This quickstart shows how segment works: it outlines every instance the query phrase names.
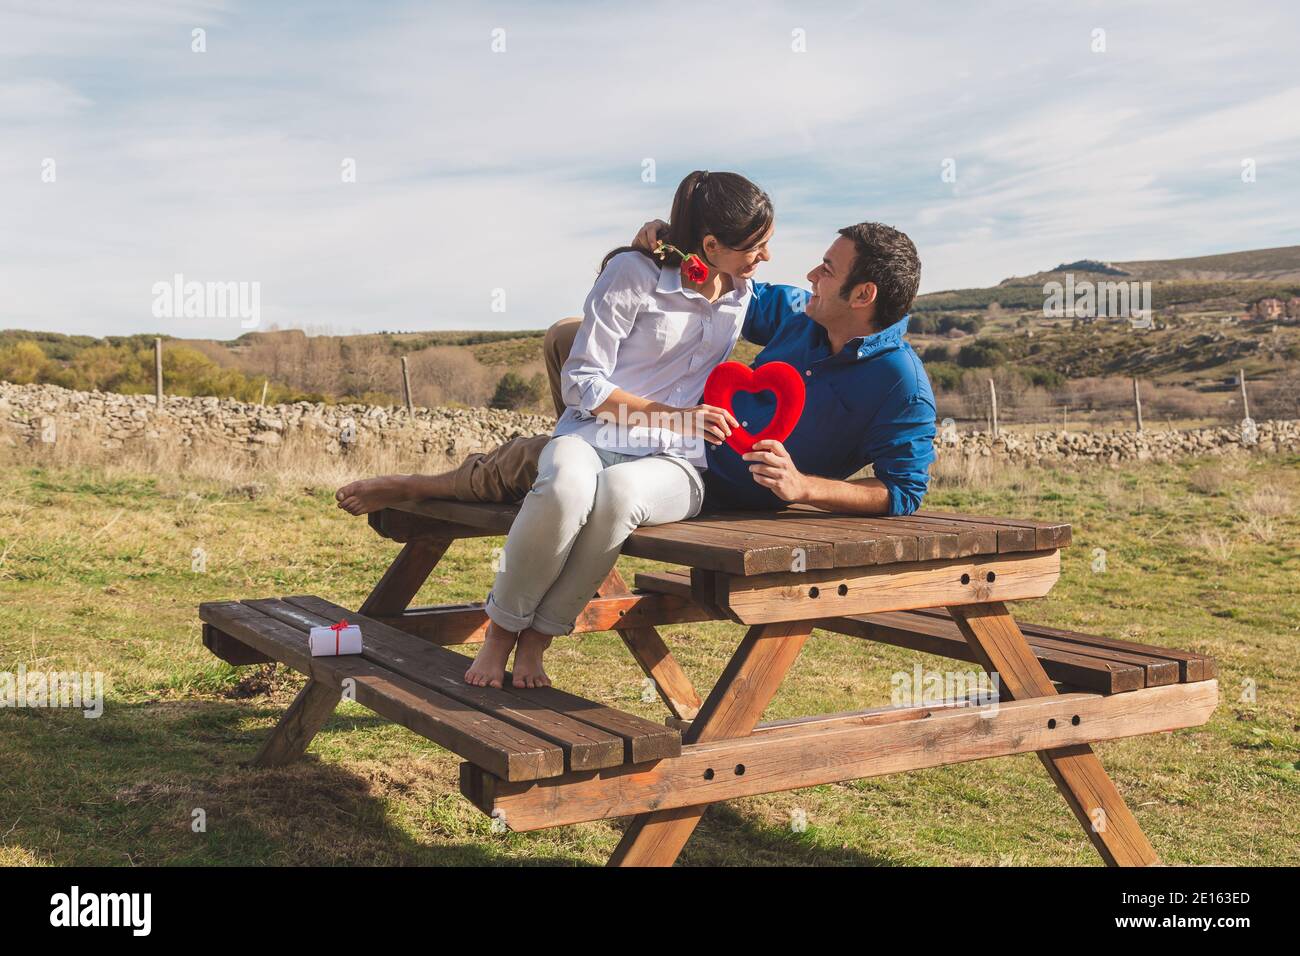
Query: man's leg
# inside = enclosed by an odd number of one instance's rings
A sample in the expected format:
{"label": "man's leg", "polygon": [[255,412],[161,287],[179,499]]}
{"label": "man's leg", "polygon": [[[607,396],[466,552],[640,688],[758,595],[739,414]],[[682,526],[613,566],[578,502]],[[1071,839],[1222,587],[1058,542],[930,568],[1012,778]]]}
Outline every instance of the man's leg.
{"label": "man's leg", "polygon": [[[456,468],[433,475],[390,475],[353,482],[340,488],[336,494],[340,507],[354,515],[369,513],[402,501],[438,498],[474,502],[512,503],[522,500],[537,478],[539,456],[551,436],[518,437],[488,452],[471,454]],[[561,394],[560,373],[581,322],[580,318],[567,318],[556,323],[547,331],[544,342],[544,355],[552,397],[559,416],[565,408]]]}
{"label": "man's leg", "polygon": [[575,337],[582,321],[581,317],[570,317],[558,321],[547,330],[544,341],[544,354],[550,389],[557,417],[564,413],[566,406],[562,396],[561,371],[570,354]]}

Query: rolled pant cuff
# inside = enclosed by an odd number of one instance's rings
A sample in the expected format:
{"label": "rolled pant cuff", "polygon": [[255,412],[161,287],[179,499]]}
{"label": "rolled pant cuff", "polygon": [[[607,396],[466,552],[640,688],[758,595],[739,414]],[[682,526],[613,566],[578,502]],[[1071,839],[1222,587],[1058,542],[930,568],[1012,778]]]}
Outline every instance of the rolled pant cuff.
{"label": "rolled pant cuff", "polygon": [[488,618],[504,629],[513,633],[518,633],[532,626],[533,618],[519,616],[503,609],[495,601],[494,596],[490,593],[485,603],[484,609]]}
{"label": "rolled pant cuff", "polygon": [[530,627],[539,633],[550,636],[564,636],[570,634],[574,629],[575,623],[564,625],[556,623],[543,617],[539,614],[534,613]]}
{"label": "rolled pant cuff", "polygon": [[462,501],[475,502],[483,500],[479,490],[475,485],[475,473],[480,463],[485,456],[480,453],[475,453],[466,457],[456,469],[453,476],[454,494],[456,499]]}

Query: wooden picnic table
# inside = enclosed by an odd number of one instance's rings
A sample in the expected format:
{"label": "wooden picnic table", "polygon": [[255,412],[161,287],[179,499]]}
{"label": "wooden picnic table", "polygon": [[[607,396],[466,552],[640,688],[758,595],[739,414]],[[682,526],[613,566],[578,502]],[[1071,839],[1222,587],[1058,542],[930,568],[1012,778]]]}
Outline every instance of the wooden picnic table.
{"label": "wooden picnic table", "polygon": [[[200,608],[206,646],[231,663],[282,660],[311,678],[255,759],[270,766],[300,757],[343,693],[461,755],[461,793],[516,832],[626,815],[633,818],[610,861],[617,865],[672,865],[709,804],[722,800],[1031,751],[1036,753],[1097,851],[1110,865],[1148,865],[1158,857],[1090,746],[1093,742],[1199,725],[1208,720],[1218,700],[1214,662],[1200,654],[1016,623],[1004,602],[1042,597],[1054,586],[1071,532],[1068,524],[924,511],[902,518],[861,518],[797,508],[778,512],[720,512],[632,533],[623,553],[678,566],[663,572],[637,575],[632,589],[614,568],[579,619],[574,633],[616,630],[670,712],[665,726],[555,688],[525,690],[468,687],[461,679],[467,660],[444,646],[481,641],[488,622],[481,603],[412,608],[409,604],[455,539],[507,533],[518,507],[434,500],[404,503],[369,516],[375,531],[405,544],[357,613],[313,596],[206,604]],[[998,680],[997,706],[971,706],[971,701],[887,708],[760,723],[761,717],[815,627],[976,663]],[[656,629],[664,624],[728,619],[748,627],[716,684],[703,701]],[[360,657],[310,658],[305,653],[305,630],[343,618],[362,625],[366,649]]]}

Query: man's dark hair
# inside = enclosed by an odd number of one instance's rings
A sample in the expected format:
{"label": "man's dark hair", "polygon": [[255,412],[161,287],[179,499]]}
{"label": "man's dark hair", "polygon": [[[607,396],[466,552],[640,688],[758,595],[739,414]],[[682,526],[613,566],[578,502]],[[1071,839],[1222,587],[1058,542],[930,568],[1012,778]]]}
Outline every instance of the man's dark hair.
{"label": "man's dark hair", "polygon": [[898,322],[910,310],[919,286],[921,264],[914,243],[907,235],[887,225],[873,222],[864,222],[840,229],[839,234],[855,243],[856,258],[840,291],[842,297],[847,298],[854,287],[865,282],[875,283],[877,290],[875,325],[879,330]]}

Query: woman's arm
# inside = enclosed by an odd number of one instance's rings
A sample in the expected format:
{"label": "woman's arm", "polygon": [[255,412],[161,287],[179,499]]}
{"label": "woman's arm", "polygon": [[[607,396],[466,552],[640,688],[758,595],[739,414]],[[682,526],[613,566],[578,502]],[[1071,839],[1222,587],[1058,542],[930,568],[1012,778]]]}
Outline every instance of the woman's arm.
{"label": "woman's arm", "polygon": [[721,407],[703,404],[691,407],[678,407],[640,397],[616,387],[602,404],[593,409],[593,414],[606,420],[628,422],[631,415],[635,414],[646,419],[648,426],[666,428],[687,437],[699,435],[716,445],[724,441],[739,424],[731,412]]}

